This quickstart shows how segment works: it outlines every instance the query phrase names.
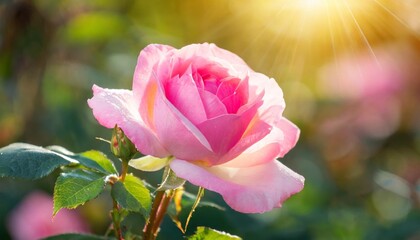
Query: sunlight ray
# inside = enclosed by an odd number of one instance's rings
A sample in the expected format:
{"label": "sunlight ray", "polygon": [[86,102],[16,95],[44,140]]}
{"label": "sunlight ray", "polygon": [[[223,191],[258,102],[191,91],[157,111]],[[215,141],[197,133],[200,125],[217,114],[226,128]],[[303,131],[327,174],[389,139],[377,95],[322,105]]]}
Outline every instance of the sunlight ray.
{"label": "sunlight ray", "polygon": [[349,47],[351,51],[351,52],[355,52],[355,42],[351,40],[352,38],[351,32],[349,28],[349,25],[346,24],[346,20],[344,14],[342,10],[343,9],[339,7],[337,2],[334,2],[335,9],[339,17],[340,22],[344,32],[343,34],[337,36],[341,36],[341,40],[343,45],[347,46],[351,46]]}
{"label": "sunlight ray", "polygon": [[380,68],[381,66],[381,65],[378,60],[376,54],[375,54],[373,49],[361,27],[348,4],[347,0],[341,0],[343,1],[353,20],[353,21],[357,28],[360,35],[368,48],[369,51],[372,56]]}
{"label": "sunlight ray", "polygon": [[[266,58],[271,56],[273,52],[269,50],[271,49],[275,49],[276,46],[282,48],[286,45],[278,42],[285,42],[284,38],[281,38],[281,31],[274,31],[273,35],[270,40],[268,44],[264,46],[266,50],[260,55],[260,62],[258,63],[260,68],[268,61],[265,61]],[[257,39],[259,39],[264,36],[266,36],[265,33],[270,31],[269,26],[270,22],[268,22],[262,27],[264,27],[257,36],[252,39],[252,42],[255,43]],[[278,10],[273,17],[275,19],[281,17],[281,16],[284,12],[287,4],[285,2],[281,2],[283,3],[279,6]],[[273,70],[275,67],[276,60],[268,62],[272,62],[270,69],[271,72],[275,72]],[[253,44],[247,44],[249,45],[246,47],[246,51],[247,50],[252,47]],[[275,59],[278,55],[282,55],[280,54],[276,54]]]}
{"label": "sunlight ray", "polygon": [[230,33],[230,32],[226,31],[227,28],[228,30],[230,25],[234,24],[250,14],[251,13],[251,9],[243,8],[235,8],[235,14],[233,14],[227,18],[222,21],[218,22],[218,24],[211,28],[207,29],[200,35],[202,40],[200,41],[204,42],[207,41],[215,36],[220,37]]}
{"label": "sunlight ray", "polygon": [[333,28],[331,18],[331,13],[328,5],[326,9],[327,9],[327,17],[329,33],[331,47],[332,47],[334,58],[334,60],[337,66],[337,51],[336,47],[335,38],[333,32]]}
{"label": "sunlight ray", "polygon": [[[345,37],[344,39],[346,43],[344,44],[349,44],[351,52],[350,50],[350,53],[351,57],[357,57],[354,42],[350,39],[352,39],[351,33],[349,27],[349,25],[346,25],[345,16],[343,15],[342,8],[339,7],[337,2],[335,2],[335,6],[336,10],[339,15],[340,21],[345,31]],[[362,77],[362,72],[360,64],[358,64],[356,70],[360,78]],[[336,65],[338,71],[339,68],[339,63],[337,60]]]}
{"label": "sunlight ray", "polygon": [[388,13],[392,16],[405,27],[408,29],[410,29],[410,26],[397,15],[393,12],[387,7],[384,4],[377,0],[375,0],[373,1],[377,4]]}
{"label": "sunlight ray", "polygon": [[291,58],[292,67],[293,66],[297,66],[295,67],[296,71],[295,72],[297,76],[297,79],[301,79],[303,74],[304,66],[305,64],[304,59],[301,59],[297,65],[297,62],[298,48],[303,46],[301,43],[303,39],[302,35],[303,35],[304,28],[307,24],[308,15],[306,14],[304,14],[299,27],[298,35],[297,40],[295,44]]}

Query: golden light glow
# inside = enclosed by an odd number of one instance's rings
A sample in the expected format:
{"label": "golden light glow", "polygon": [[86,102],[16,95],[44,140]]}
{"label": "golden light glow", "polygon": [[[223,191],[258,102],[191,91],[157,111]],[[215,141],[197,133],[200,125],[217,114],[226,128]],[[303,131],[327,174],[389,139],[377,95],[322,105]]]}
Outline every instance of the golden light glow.
{"label": "golden light glow", "polygon": [[301,7],[310,9],[315,10],[323,7],[324,5],[324,0],[299,0],[295,2]]}
{"label": "golden light glow", "polygon": [[[273,73],[285,74],[281,67],[286,66],[292,74],[304,74],[318,67],[322,62],[332,61],[342,53],[357,54],[357,52],[368,52],[372,58],[376,58],[373,45],[380,41],[401,37],[399,34],[406,32],[408,27],[397,15],[399,6],[395,1],[389,0],[268,0],[263,3],[255,0],[255,4],[247,5],[246,13],[251,13],[255,21],[255,38],[250,40],[250,45],[259,43],[261,50],[257,51],[260,57],[254,57],[260,60],[262,66],[264,61],[271,61]],[[265,58],[261,58],[261,52],[266,52]]]}
{"label": "golden light glow", "polygon": [[[270,28],[275,31],[277,29],[284,33],[285,27],[290,35],[301,38],[305,37],[303,34],[312,32],[312,30],[323,31],[326,29],[333,28],[338,25],[342,28],[351,28],[363,21],[367,20],[366,17],[371,18],[377,17],[372,10],[373,1],[359,0],[292,0],[288,1],[272,0],[261,10],[270,16]],[[366,14],[370,16],[364,16],[363,19],[354,19],[356,15]],[[332,29],[330,30],[334,31],[337,29]]]}

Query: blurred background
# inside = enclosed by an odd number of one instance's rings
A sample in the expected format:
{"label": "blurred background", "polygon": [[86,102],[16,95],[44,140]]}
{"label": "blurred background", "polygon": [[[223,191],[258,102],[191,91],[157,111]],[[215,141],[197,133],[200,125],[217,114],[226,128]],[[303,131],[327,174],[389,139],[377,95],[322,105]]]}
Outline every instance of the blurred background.
{"label": "blurred background", "polygon": [[[110,138],[111,131],[100,126],[94,119],[85,101],[92,96],[91,88],[94,83],[103,87],[130,89],[138,52],[150,43],[168,44],[178,48],[191,43],[212,42],[239,55],[254,69],[276,79],[284,92],[287,105],[284,115],[301,127],[302,134],[297,146],[281,161],[307,179],[304,190],[287,201],[282,208],[265,214],[245,215],[229,210],[217,194],[206,192],[204,199],[226,207],[225,211],[203,206],[198,209],[192,219],[188,234],[192,233],[196,226],[203,225],[251,239],[420,239],[420,0],[414,0],[214,0],[210,1],[182,0],[171,1],[99,0],[84,1],[78,0],[1,0],[0,6],[0,147],[19,141],[45,146],[61,145],[75,152],[98,149],[111,156],[108,145],[94,137]],[[0,239],[29,239],[28,235],[20,235],[14,226],[21,226],[17,219],[52,214],[52,206],[41,201],[50,201],[56,174],[34,182],[0,179]],[[110,223],[108,212],[111,208],[111,201],[107,192],[70,214],[63,212],[63,217],[74,224],[66,229],[103,234]],[[160,239],[180,239],[182,235],[168,217],[164,222]],[[133,215],[125,221],[126,226],[140,232],[135,226],[143,221],[140,216]],[[38,230],[26,220],[19,230],[52,232],[56,227]],[[139,176],[156,185],[161,174],[146,174],[138,172]],[[30,212],[41,206],[47,206],[44,211]],[[194,193],[196,189],[188,185],[187,190]]]}

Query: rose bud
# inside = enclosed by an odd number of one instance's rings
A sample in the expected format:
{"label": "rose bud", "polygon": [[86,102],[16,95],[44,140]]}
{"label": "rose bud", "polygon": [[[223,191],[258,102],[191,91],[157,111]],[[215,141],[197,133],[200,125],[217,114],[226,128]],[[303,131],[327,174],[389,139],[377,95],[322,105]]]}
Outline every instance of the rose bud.
{"label": "rose bud", "polygon": [[124,161],[128,161],[131,160],[134,155],[138,152],[135,146],[134,145],[127,137],[124,133],[122,129],[116,125],[115,126],[112,132],[111,143],[110,145],[112,153],[119,158]]}

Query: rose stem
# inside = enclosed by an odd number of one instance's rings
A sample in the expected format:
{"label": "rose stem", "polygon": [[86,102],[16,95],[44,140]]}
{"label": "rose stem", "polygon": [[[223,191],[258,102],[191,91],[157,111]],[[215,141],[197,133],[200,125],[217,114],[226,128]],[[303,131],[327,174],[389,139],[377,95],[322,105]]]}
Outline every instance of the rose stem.
{"label": "rose stem", "polygon": [[120,225],[120,221],[119,208],[118,204],[114,199],[113,202],[113,210],[111,214],[112,216],[114,232],[115,232],[115,236],[120,240],[123,240],[123,238]]}
{"label": "rose stem", "polygon": [[163,220],[164,216],[166,212],[170,202],[173,196],[173,191],[171,190],[170,192],[166,193],[160,205],[158,210],[157,215],[153,228],[152,227],[153,239],[154,239],[157,237],[159,228]]}
{"label": "rose stem", "polygon": [[153,238],[152,230],[153,230],[157,213],[161,204],[163,198],[165,194],[165,191],[157,191],[152,207],[151,211],[150,216],[146,225],[143,231],[143,240],[152,240]]}
{"label": "rose stem", "polygon": [[[113,210],[111,214],[112,216],[113,223],[115,235],[119,240],[123,240],[123,238],[121,228],[121,218],[119,210],[119,206],[117,202],[113,199]],[[121,173],[119,178],[121,182],[124,182],[128,169],[128,161],[126,161],[122,160],[122,168]]]}
{"label": "rose stem", "polygon": [[128,161],[123,160],[121,161],[122,163],[122,167],[120,177],[121,182],[124,182],[128,169]]}

